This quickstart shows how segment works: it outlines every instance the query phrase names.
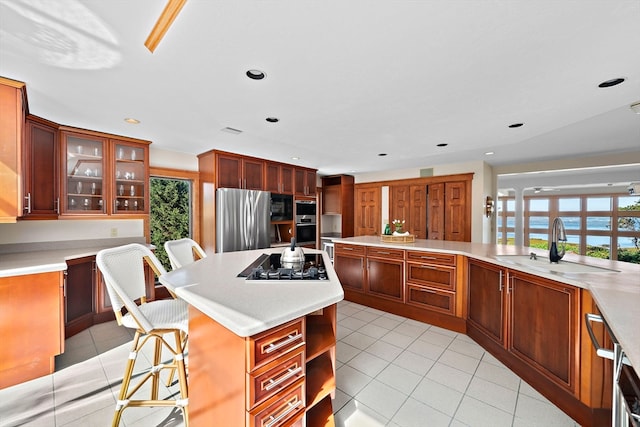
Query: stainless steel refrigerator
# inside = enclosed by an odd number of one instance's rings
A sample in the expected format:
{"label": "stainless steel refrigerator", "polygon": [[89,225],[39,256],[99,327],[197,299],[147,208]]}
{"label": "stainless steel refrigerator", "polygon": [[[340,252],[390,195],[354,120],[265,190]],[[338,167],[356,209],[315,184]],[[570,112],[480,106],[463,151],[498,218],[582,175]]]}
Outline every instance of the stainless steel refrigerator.
{"label": "stainless steel refrigerator", "polygon": [[270,193],[263,191],[221,188],[216,191],[216,247],[218,252],[228,252],[266,248],[270,246],[270,236],[269,232],[270,220]]}

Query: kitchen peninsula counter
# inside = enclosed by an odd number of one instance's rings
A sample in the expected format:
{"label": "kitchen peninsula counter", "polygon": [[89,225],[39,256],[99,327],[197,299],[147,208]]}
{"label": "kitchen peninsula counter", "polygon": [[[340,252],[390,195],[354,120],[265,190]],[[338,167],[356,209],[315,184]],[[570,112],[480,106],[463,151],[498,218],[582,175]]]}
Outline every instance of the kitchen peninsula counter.
{"label": "kitchen peninsula counter", "polygon": [[382,242],[380,236],[362,236],[346,238],[334,238],[334,243],[339,243],[409,250],[442,252],[461,255],[534,275],[585,289],[590,292],[611,330],[621,345],[632,364],[636,369],[640,368],[640,329],[637,325],[640,320],[640,265],[576,255],[567,252],[563,260],[615,271],[571,273],[567,272],[546,272],[498,259],[502,255],[528,255],[533,252],[544,258],[549,252],[538,248],[518,247],[511,245],[502,245],[417,239],[412,243],[392,243]]}
{"label": "kitchen peninsula counter", "polygon": [[[282,249],[267,249],[213,254],[186,267],[168,273],[160,278],[160,282],[182,299],[237,335],[243,337],[248,337],[335,303],[343,299],[342,288],[327,256],[323,255],[324,264],[328,266],[327,271],[328,280],[293,280],[289,281],[267,280],[247,280],[237,275],[264,253],[280,253]],[[319,250],[305,249],[305,254],[323,253]]]}

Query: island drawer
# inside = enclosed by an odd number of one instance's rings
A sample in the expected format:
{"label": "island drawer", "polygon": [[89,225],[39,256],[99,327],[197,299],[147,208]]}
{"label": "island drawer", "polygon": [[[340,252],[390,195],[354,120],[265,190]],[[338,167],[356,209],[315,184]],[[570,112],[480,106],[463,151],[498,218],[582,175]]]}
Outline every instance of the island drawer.
{"label": "island drawer", "polygon": [[288,425],[292,425],[293,422],[297,422],[304,416],[305,408],[304,382],[301,380],[285,394],[272,402],[268,401],[263,405],[252,411],[247,413],[247,426],[254,427],[278,427]]}
{"label": "island drawer", "polygon": [[456,255],[452,254],[440,253],[429,252],[421,251],[407,251],[407,261],[412,261],[433,264],[437,264],[455,266],[456,264]]}
{"label": "island drawer", "polygon": [[249,388],[249,392],[247,402],[247,410],[251,410],[256,406],[289,386],[305,376],[305,355],[304,348],[300,347],[290,355],[283,356],[284,360],[279,359],[259,369],[252,373],[247,373]]}
{"label": "island drawer", "polygon": [[334,248],[334,253],[338,253],[358,255],[364,255],[366,247],[362,245],[351,245],[339,243],[335,243]]}
{"label": "island drawer", "polygon": [[367,256],[374,257],[379,257],[393,259],[404,259],[405,252],[404,250],[384,248],[382,247],[367,247]]}
{"label": "island drawer", "polygon": [[300,318],[283,325],[269,330],[254,336],[248,340],[249,350],[249,354],[247,372],[251,372],[255,369],[268,363],[286,353],[305,344],[305,318]]}

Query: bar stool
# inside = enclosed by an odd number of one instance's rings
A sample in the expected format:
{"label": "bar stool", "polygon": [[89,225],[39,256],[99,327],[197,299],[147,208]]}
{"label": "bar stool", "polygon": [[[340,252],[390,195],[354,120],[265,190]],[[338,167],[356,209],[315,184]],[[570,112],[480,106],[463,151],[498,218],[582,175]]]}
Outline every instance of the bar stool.
{"label": "bar stool", "polygon": [[[185,426],[188,426],[188,390],[186,368],[184,357],[188,331],[188,305],[182,300],[174,299],[146,302],[145,261],[159,277],[167,272],[153,253],[145,246],[138,244],[130,244],[99,251],[96,257],[97,264],[104,277],[104,281],[118,324],[136,330],[125,369],[120,392],[117,401],[112,426],[118,427],[124,409],[131,407],[175,406],[182,410]],[[135,385],[131,384],[137,356],[146,343],[154,343],[152,366]],[[159,398],[160,374],[164,370],[169,370],[168,386],[177,370],[180,395],[173,400],[167,400]],[[147,380],[151,380],[150,398],[146,399],[132,399]],[[163,349],[167,349],[173,355],[171,363],[162,363],[161,358]],[[173,341],[165,339],[165,335],[173,335]]]}
{"label": "bar stool", "polygon": [[171,265],[174,270],[194,262],[195,261],[207,257],[205,252],[197,242],[189,238],[183,238],[181,239],[165,241],[164,248],[169,258]]}

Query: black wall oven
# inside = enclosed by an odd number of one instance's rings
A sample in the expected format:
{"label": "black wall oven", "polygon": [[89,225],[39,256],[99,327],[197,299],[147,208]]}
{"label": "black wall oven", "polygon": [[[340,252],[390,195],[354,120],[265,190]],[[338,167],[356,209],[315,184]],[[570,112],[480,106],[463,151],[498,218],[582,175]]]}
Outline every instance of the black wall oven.
{"label": "black wall oven", "polygon": [[271,193],[271,221],[289,221],[293,220],[293,195],[277,194]]}
{"label": "black wall oven", "polygon": [[315,201],[303,200],[295,200],[296,210],[295,214],[296,224],[296,239],[298,243],[302,245],[307,244],[316,244],[316,222],[317,214]]}

